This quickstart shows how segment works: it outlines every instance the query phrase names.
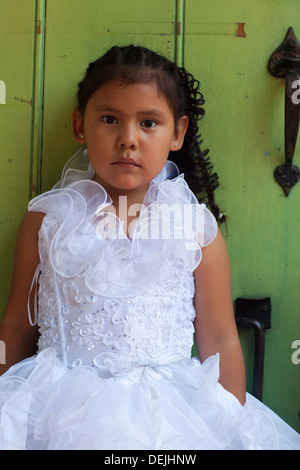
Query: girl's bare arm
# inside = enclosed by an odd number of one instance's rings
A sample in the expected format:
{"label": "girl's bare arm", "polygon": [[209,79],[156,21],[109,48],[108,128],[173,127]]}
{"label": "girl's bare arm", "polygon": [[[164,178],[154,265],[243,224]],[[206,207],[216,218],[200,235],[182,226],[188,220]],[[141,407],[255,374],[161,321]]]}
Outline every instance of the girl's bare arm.
{"label": "girl's bare arm", "polygon": [[[38,234],[44,215],[43,213],[27,212],[22,221],[18,233],[15,252],[14,267],[11,288],[6,308],[0,326],[0,340],[5,342],[6,356],[6,364],[0,364],[0,375],[4,373],[8,368],[20,361],[34,354],[36,350],[38,335],[37,326],[31,326],[28,317],[28,298],[32,281],[36,268],[39,264],[38,241]],[[31,307],[31,311],[33,311],[33,300],[31,297],[30,301]]]}
{"label": "girl's bare arm", "polygon": [[214,241],[209,245],[203,248],[203,259],[194,274],[195,280],[195,306],[196,310],[195,329],[195,338],[199,356],[201,361],[218,352],[220,356],[220,384],[237,397],[241,404],[245,404],[245,376],[244,361],[234,317],[231,287],[231,277],[229,257],[223,237],[219,231]]}

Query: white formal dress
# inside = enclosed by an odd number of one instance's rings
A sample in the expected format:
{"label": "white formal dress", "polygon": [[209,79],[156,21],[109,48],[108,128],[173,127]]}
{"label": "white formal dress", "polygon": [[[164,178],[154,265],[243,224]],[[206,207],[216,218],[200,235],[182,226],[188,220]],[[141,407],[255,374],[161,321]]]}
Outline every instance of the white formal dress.
{"label": "white formal dress", "polygon": [[33,283],[38,280],[38,301],[35,311],[30,313],[31,323],[38,323],[40,335],[37,354],[11,367],[0,379],[0,449],[173,449],[300,449],[300,436],[273,412],[248,393],[245,407],[219,384],[219,355],[212,356],[203,363],[197,358],[191,358],[195,313],[193,304],[194,288],[193,271],[201,261],[201,248],[212,242],[217,232],[217,222],[204,205],[199,205],[174,164],[168,162],[162,172],[151,183],[138,219],[129,229],[129,235],[120,221],[109,209],[110,199],[103,188],[92,180],[94,173],[85,154],[81,156],[82,168],[72,169],[79,157],[72,159],[64,170],[61,182],[51,191],[30,201],[29,210],[45,213],[39,236],[40,262]]}

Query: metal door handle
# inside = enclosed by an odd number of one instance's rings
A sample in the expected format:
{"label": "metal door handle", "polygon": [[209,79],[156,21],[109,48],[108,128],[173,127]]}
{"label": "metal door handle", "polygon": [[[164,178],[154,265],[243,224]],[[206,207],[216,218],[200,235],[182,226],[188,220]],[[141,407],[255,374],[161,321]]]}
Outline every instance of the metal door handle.
{"label": "metal door handle", "polygon": [[274,172],[275,179],[284,190],[286,196],[288,196],[292,188],[300,180],[300,168],[292,164],[296,145],[300,118],[300,100],[293,99],[295,92],[294,83],[299,81],[300,77],[300,45],[295,35],[292,27],[290,27],[284,40],[271,56],[268,63],[268,69],[271,74],[277,78],[285,78],[285,164],[277,167]]}

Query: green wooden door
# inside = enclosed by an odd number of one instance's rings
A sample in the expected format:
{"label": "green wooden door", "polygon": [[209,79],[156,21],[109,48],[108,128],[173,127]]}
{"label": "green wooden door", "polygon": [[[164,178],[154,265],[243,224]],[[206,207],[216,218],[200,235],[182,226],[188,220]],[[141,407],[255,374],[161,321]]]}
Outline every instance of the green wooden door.
{"label": "green wooden door", "polygon": [[[38,192],[48,190],[59,178],[62,166],[77,148],[72,135],[71,115],[77,85],[88,63],[114,44],[139,43],[163,53],[187,68],[200,79],[206,102],[206,115],[200,126],[204,148],[208,147],[216,169],[220,176],[221,186],[217,193],[218,202],[228,216],[227,232],[223,229],[232,262],[233,297],[252,298],[270,296],[272,301],[272,327],[266,334],[264,402],[299,431],[300,366],[292,361],[292,343],[300,338],[300,253],[298,239],[300,232],[299,202],[300,198],[300,182],[287,199],[273,177],[273,169],[284,161],[283,109],[284,83],[271,77],[266,70],[268,58],[283,39],[289,26],[293,26],[300,40],[299,0],[171,0],[146,2],[142,0],[88,0],[83,4],[78,0],[0,0],[0,37],[9,47],[0,49],[1,197],[0,203],[1,305],[2,311],[7,298],[12,265],[14,240],[18,224],[29,198]],[[241,337],[247,368],[247,387],[251,393],[254,340],[251,332],[242,331]],[[300,149],[299,144],[294,158],[300,167]]]}
{"label": "green wooden door", "polygon": [[[292,344],[300,338],[300,182],[292,191],[287,199],[281,187],[274,181],[273,172],[276,166],[284,163],[284,80],[275,79],[267,72],[267,64],[270,56],[283,40],[290,25],[300,40],[300,6],[298,1],[240,0],[223,1],[219,0],[186,0],[184,35],[184,64],[200,79],[206,102],[206,115],[201,124],[204,148],[208,147],[221,181],[221,187],[217,192],[217,199],[224,211],[228,216],[227,233],[223,230],[231,258],[232,270],[233,298],[241,297],[250,298],[271,297],[272,309],[272,328],[266,332],[266,344],[263,401],[299,430],[300,390],[300,366],[292,361]],[[254,338],[249,330],[240,332],[247,368],[247,389],[252,392],[252,375]],[[294,159],[296,165],[300,166],[300,146],[299,142]]]}

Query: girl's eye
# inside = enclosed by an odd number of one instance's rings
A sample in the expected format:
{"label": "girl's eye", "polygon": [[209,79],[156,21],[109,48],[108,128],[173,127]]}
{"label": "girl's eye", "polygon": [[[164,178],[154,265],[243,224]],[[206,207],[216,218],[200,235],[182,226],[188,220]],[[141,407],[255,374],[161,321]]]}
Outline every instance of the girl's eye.
{"label": "girl's eye", "polygon": [[101,119],[107,124],[115,124],[117,123],[117,119],[115,117],[111,116],[105,116]]}
{"label": "girl's eye", "polygon": [[142,127],[148,128],[149,129],[153,128],[158,124],[153,120],[146,120],[141,123]]}

